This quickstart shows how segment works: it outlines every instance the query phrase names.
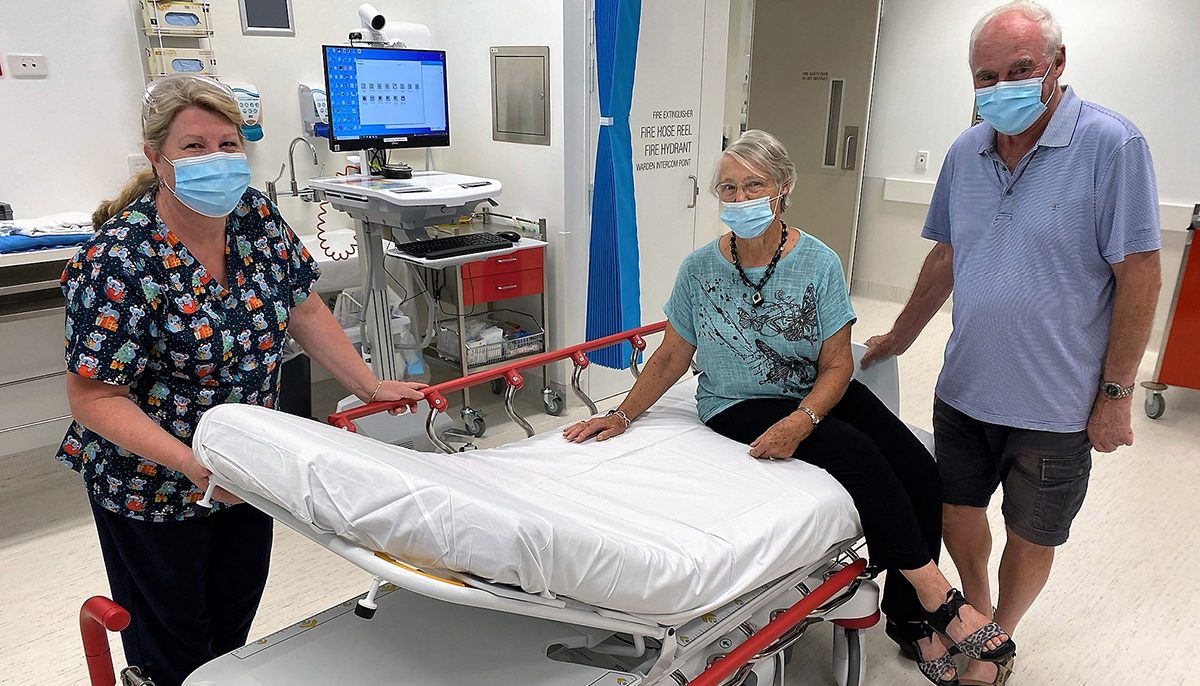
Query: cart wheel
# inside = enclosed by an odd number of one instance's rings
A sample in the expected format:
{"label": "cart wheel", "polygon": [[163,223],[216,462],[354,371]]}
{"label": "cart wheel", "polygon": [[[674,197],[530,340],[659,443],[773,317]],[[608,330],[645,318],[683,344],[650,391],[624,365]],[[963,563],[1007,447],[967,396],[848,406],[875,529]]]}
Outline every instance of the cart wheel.
{"label": "cart wheel", "polygon": [[501,395],[504,391],[507,384],[503,379],[495,379],[490,382],[490,388],[492,393],[496,395]]}
{"label": "cart wheel", "polygon": [[486,413],[470,406],[464,406],[460,412],[460,416],[463,422],[464,428],[466,432],[475,437],[482,437],[486,430],[486,424],[485,419]]}
{"label": "cart wheel", "polygon": [[1144,407],[1146,415],[1152,419],[1159,419],[1164,415],[1166,407],[1165,397],[1160,393],[1148,393],[1146,397]]}
{"label": "cart wheel", "polygon": [[564,409],[564,398],[557,391],[550,389],[545,389],[543,395],[544,405],[546,413],[552,416],[557,416],[561,415]]}
{"label": "cart wheel", "polygon": [[833,671],[837,682],[840,686],[860,686],[865,671],[864,667],[865,655],[863,649],[863,636],[861,631],[856,629],[846,629],[834,625]]}
{"label": "cart wheel", "polygon": [[464,420],[466,430],[476,437],[482,437],[486,431],[486,423],[483,417],[478,415],[475,415],[470,418]]}

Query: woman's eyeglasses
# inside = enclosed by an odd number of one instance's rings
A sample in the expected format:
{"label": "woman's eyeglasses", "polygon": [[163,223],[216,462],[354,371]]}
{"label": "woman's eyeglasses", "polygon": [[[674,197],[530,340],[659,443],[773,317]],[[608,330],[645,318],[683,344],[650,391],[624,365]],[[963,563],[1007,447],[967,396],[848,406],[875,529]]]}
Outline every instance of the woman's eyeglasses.
{"label": "woman's eyeglasses", "polygon": [[[770,192],[772,185],[769,181],[758,179],[748,179],[739,186],[744,196],[751,199],[765,196]],[[738,195],[739,185],[732,183],[724,182],[716,185],[715,190],[719,199],[725,202],[734,202]]]}

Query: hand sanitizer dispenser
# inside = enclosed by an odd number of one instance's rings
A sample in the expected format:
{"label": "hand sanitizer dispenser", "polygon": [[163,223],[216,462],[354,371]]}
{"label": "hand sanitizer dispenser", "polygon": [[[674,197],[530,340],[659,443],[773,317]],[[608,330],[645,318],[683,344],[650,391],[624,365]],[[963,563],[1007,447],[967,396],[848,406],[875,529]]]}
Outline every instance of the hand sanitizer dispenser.
{"label": "hand sanitizer dispenser", "polygon": [[236,99],[243,118],[241,129],[247,141],[257,141],[263,139],[261,98],[258,89],[252,84],[228,83]]}
{"label": "hand sanitizer dispenser", "polygon": [[311,83],[300,83],[299,88],[299,104],[304,136],[328,137],[328,100],[323,84]]}

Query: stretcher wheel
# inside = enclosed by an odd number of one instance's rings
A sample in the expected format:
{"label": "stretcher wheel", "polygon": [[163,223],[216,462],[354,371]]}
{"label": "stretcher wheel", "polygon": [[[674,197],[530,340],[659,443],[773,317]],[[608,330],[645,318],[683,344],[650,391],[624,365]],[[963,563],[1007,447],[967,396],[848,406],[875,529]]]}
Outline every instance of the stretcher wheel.
{"label": "stretcher wheel", "polygon": [[546,413],[552,416],[560,416],[564,409],[565,404],[564,399],[561,394],[552,389],[546,389],[543,393],[543,399]]}
{"label": "stretcher wheel", "polygon": [[495,379],[490,382],[490,388],[492,393],[496,395],[500,395],[504,392],[506,385],[507,385],[503,379]]}
{"label": "stretcher wheel", "polygon": [[847,629],[835,625],[833,640],[833,669],[836,680],[839,686],[860,686],[865,672],[865,657],[862,632],[857,629]]}
{"label": "stretcher wheel", "polygon": [[1144,407],[1146,415],[1152,419],[1159,419],[1165,414],[1166,404],[1165,397],[1160,393],[1148,393],[1146,397]]}

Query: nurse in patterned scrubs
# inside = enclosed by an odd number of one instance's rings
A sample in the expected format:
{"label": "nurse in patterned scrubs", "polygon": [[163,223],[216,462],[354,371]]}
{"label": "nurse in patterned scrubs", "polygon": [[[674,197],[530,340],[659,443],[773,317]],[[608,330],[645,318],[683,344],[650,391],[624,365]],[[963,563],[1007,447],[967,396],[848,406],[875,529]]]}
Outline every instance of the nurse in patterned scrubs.
{"label": "nurse in patterned scrubs", "polygon": [[933,631],[942,633],[965,653],[1000,661],[1016,648],[999,627],[965,603],[940,613],[953,589],[938,568],[941,528],[940,480],[932,456],[896,416],[860,382],[852,379],[851,326],[855,320],[839,257],[819,239],[780,220],[795,180],[795,169],[780,141],[766,132],[751,129],[734,142],[723,153],[713,188],[722,203],[721,219],[732,231],[687,256],[679,269],[674,289],[665,309],[668,319],[665,338],[620,406],[609,415],[572,425],[563,432],[569,441],[606,440],[623,432],[687,371],[694,356],[701,371],[697,394],[699,417],[717,433],[748,445],[750,456],[761,459],[798,459],[824,469],[846,489],[856,505],[873,563],[888,570],[881,609],[887,616],[887,631],[930,681],[945,686],[958,683],[955,663]]}
{"label": "nurse in patterned scrubs", "polygon": [[140,666],[160,686],[177,685],[201,663],[244,644],[266,581],[272,534],[271,518],[218,490],[219,507],[208,517],[194,505],[208,486],[209,473],[195,460],[189,443],[202,412],[219,403],[241,403],[272,407],[277,401],[281,349],[289,332],[315,360],[364,401],[419,398],[421,385],[375,379],[320,298],[310,297],[319,269],[268,198],[248,186],[250,178],[240,130],[241,115],[229,88],[203,77],[183,76],[161,80],[147,89],[143,104],[144,150],[154,169],[133,179],[115,200],[105,202],[93,216],[96,234],[73,258],[61,277],[66,306],[67,391],[74,419],[57,458],[82,474],[91,502],[113,598],[132,613],[132,625],[121,634],[128,663]]}

